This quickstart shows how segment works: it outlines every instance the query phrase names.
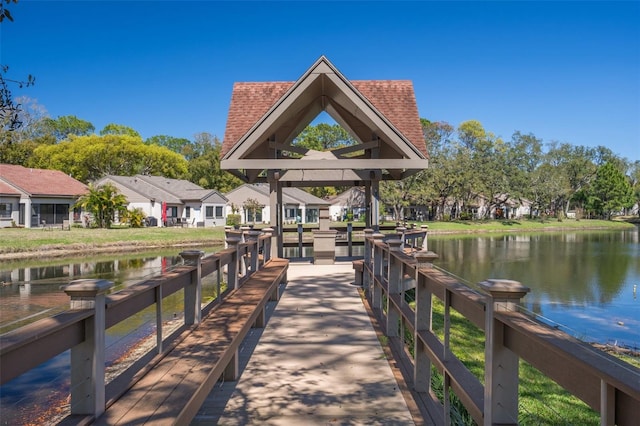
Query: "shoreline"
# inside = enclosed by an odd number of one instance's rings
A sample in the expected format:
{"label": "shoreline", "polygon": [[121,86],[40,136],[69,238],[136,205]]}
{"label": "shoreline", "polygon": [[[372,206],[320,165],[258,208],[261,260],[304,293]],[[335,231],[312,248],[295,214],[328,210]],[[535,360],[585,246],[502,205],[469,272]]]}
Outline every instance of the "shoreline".
{"label": "shoreline", "polygon": [[[172,240],[150,242],[146,241],[117,241],[102,243],[79,243],[43,245],[34,249],[0,252],[0,261],[12,261],[29,260],[41,257],[52,258],[64,258],[87,254],[108,254],[129,253],[174,248],[197,247],[224,245],[224,238],[216,237],[208,239],[187,241],[183,240],[176,241]],[[552,232],[587,231],[624,230],[639,224],[625,221],[618,226],[592,226],[576,227],[568,226],[518,227],[510,229],[490,229],[478,224],[476,229],[429,229],[428,235],[459,236],[463,237],[471,235]]]}

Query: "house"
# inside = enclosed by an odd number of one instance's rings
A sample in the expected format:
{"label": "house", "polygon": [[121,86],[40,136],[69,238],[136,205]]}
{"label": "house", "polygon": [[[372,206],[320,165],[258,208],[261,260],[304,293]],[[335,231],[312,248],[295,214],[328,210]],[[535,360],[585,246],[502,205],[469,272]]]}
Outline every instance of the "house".
{"label": "house", "polygon": [[[269,223],[270,213],[269,185],[265,183],[243,184],[224,195],[228,198],[227,213],[236,213],[241,215],[241,223]],[[319,208],[331,204],[297,187],[283,187],[282,194],[283,212],[282,216],[284,224],[299,223],[319,223]]]}
{"label": "house", "polygon": [[74,211],[73,207],[79,197],[89,191],[86,185],[60,171],[28,168],[18,165],[0,164],[0,228],[17,225],[29,228],[45,225],[69,223],[80,220],[80,211]]}
{"label": "house", "polygon": [[95,183],[96,187],[110,182],[128,199],[128,210],[140,208],[149,219],[147,223],[154,226],[185,224],[189,226],[223,226],[226,221],[226,209],[227,199],[216,190],[206,189],[186,180],[172,179],[159,176],[148,176],[144,175],[126,176],[107,175]]}
{"label": "house", "polygon": [[352,187],[347,190],[327,200],[330,203],[329,212],[331,219],[335,221],[339,221],[346,220],[348,214],[353,214],[353,219],[359,219],[366,214],[366,201],[365,190],[360,187]]}

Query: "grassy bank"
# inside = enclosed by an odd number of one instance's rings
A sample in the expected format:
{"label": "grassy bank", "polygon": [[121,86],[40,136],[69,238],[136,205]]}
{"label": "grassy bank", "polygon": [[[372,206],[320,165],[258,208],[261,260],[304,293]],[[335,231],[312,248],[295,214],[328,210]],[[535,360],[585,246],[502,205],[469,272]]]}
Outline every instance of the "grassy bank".
{"label": "grassy bank", "polygon": [[[211,228],[157,228],[128,228],[100,229],[73,228],[69,230],[53,229],[53,230],[14,228],[0,228],[0,259],[30,257],[44,255],[50,257],[65,256],[85,251],[100,252],[113,252],[183,246],[216,245],[224,242],[224,231],[223,227]],[[595,220],[566,220],[559,222],[554,219],[545,221],[535,220],[525,220],[438,222],[417,223],[418,228],[421,224],[427,224],[431,234],[469,234],[512,232],[536,232],[597,229],[622,229],[635,226],[626,222]],[[336,223],[337,226],[344,226],[344,223]]]}

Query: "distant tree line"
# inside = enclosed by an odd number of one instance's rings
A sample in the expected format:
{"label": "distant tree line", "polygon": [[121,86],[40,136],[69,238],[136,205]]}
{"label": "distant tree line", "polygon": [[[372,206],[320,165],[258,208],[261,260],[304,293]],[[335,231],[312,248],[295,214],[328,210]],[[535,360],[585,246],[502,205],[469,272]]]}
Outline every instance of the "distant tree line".
{"label": "distant tree line", "polygon": [[[507,141],[485,130],[480,122],[473,120],[463,122],[456,128],[445,122],[433,122],[421,119],[430,159],[429,168],[405,180],[382,182],[381,197],[386,204],[393,207],[398,218],[406,206],[426,206],[429,213],[435,220],[443,219],[447,210],[453,219],[470,218],[479,197],[483,197],[489,207],[496,207],[510,199],[518,201],[525,199],[531,203],[532,213],[566,215],[569,210],[575,210],[579,216],[609,217],[616,212],[627,213],[640,199],[640,161],[631,162],[620,157],[604,146],[594,148],[555,142],[546,145],[534,135],[516,132]],[[486,216],[491,208],[482,210]]]}
{"label": "distant tree line", "polygon": [[[584,216],[610,217],[614,212],[628,212],[640,199],[640,161],[631,162],[617,155],[604,146],[588,147],[555,142],[545,144],[533,134],[514,133],[507,141],[485,130],[480,122],[473,120],[463,122],[456,128],[448,123],[421,119],[430,159],[429,168],[402,181],[385,181],[381,183],[381,197],[384,204],[393,211],[396,219],[402,219],[407,206],[420,206],[434,220],[470,218],[480,196],[487,205],[495,207],[509,200],[528,200],[532,205],[532,211],[541,214],[566,214],[571,209]],[[3,125],[0,131],[0,162],[31,167],[60,170],[87,184],[108,174],[121,175],[148,174],[189,180],[203,187],[225,193],[242,184],[240,180],[220,168],[222,142],[210,133],[197,133],[192,140],[157,134],[144,140],[137,131],[128,126],[112,123],[97,132],[92,123],[72,115],[50,118],[42,106],[24,97],[19,100],[18,126]],[[323,151],[356,143],[345,130],[336,124],[321,123],[307,128],[294,140],[294,145]],[[334,195],[347,188],[322,187],[308,190],[321,197]]]}

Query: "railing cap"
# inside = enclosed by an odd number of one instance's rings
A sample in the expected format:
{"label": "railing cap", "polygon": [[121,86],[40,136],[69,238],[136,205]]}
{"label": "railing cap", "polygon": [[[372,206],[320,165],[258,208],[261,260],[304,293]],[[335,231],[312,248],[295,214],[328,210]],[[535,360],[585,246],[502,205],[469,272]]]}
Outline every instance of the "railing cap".
{"label": "railing cap", "polygon": [[390,251],[400,251],[403,243],[404,242],[400,239],[391,239],[387,241],[387,242]]}
{"label": "railing cap", "polygon": [[114,285],[114,282],[102,279],[79,279],[71,281],[68,285],[62,287],[66,294],[72,298],[85,297],[95,297],[98,295],[107,293]]}
{"label": "railing cap", "polygon": [[372,235],[372,238],[377,240],[381,240],[385,238],[385,235],[381,233],[375,233],[375,231]]}
{"label": "railing cap", "polygon": [[432,266],[433,261],[439,258],[439,257],[434,251],[421,250],[413,253],[414,258],[416,259],[418,268],[427,268]]}
{"label": "railing cap", "polygon": [[229,237],[225,240],[227,244],[232,245],[238,245],[242,240],[242,238],[236,237]]}
{"label": "railing cap", "polygon": [[493,298],[508,299],[519,299],[525,296],[530,290],[530,288],[523,285],[518,281],[507,279],[487,279],[487,280],[479,283],[480,288],[490,294]]}

